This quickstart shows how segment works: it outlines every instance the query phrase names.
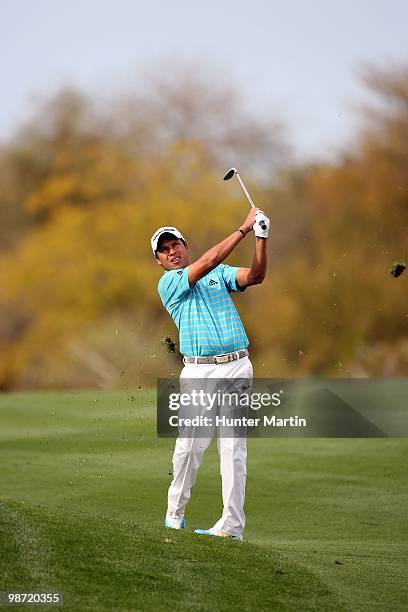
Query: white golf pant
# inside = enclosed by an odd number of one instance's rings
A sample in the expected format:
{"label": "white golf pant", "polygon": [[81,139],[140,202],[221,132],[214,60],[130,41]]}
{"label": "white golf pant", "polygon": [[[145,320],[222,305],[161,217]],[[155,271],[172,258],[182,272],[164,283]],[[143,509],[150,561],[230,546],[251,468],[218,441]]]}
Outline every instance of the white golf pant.
{"label": "white golf pant", "polygon": [[[217,443],[220,462],[220,470],[222,481],[223,512],[221,517],[210,530],[215,532],[222,531],[231,535],[241,535],[245,525],[244,503],[245,499],[246,467],[247,450],[245,437],[217,437]],[[173,458],[173,479],[168,492],[168,512],[180,517],[184,516],[185,508],[190,498],[191,488],[195,483],[196,475],[205,451],[208,447],[212,438],[179,437],[176,442]],[[247,356],[243,358],[226,364],[186,364],[181,373],[180,380],[180,391],[183,386],[183,379],[225,379],[227,388],[229,388],[234,379],[246,379],[252,382],[253,374],[252,364]]]}

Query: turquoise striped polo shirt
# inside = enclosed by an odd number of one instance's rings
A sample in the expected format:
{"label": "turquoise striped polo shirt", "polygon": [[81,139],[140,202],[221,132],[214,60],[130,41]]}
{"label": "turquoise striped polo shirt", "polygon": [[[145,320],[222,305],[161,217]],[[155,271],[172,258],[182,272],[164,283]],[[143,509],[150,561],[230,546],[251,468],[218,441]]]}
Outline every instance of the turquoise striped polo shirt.
{"label": "turquoise striped polo shirt", "polygon": [[236,275],[239,268],[220,264],[200,280],[191,288],[188,282],[188,267],[177,270],[166,271],[160,279],[158,285],[158,291],[164,306],[173,319],[179,331],[180,353],[185,356],[203,356],[223,354],[247,348],[249,343],[246,333],[238,313],[230,296],[230,292],[241,292],[236,283]]}

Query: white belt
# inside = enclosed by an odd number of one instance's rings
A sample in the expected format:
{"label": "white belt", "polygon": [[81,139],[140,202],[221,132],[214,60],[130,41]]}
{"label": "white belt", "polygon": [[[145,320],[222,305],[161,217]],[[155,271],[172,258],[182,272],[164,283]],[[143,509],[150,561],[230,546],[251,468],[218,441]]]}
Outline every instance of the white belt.
{"label": "white belt", "polygon": [[231,362],[242,358],[248,356],[249,353],[247,349],[243,349],[245,350],[241,350],[225,354],[213,356],[198,356],[200,357],[187,356],[183,357],[184,364],[215,364],[217,365]]}

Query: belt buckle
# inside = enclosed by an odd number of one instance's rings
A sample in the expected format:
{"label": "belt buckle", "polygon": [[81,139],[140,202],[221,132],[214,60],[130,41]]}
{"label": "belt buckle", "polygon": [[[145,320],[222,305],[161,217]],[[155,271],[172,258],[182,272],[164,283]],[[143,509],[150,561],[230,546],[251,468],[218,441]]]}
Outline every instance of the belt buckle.
{"label": "belt buckle", "polygon": [[229,355],[225,355],[221,356],[218,356],[214,358],[215,360],[215,362],[218,366],[218,364],[227,363],[229,362]]}

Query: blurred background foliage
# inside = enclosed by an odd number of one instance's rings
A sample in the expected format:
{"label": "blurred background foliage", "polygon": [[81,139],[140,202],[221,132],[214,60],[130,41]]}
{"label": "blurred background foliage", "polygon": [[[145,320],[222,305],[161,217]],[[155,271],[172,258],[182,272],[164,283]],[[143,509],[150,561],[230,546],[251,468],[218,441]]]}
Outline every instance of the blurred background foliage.
{"label": "blurred background foliage", "polygon": [[[220,180],[228,167],[239,166],[257,202],[271,218],[268,276],[263,285],[234,298],[250,337],[252,356],[257,377],[322,376],[406,376],[408,372],[408,307],[406,274],[396,279],[388,273],[391,262],[407,256],[408,204],[408,68],[386,69],[370,66],[360,75],[373,95],[371,106],[361,109],[361,126],[350,149],[339,155],[337,160],[304,165],[295,161],[285,131],[277,116],[253,117],[237,91],[183,69],[169,76],[156,75],[135,94],[119,96],[103,107],[74,89],[65,89],[44,103],[0,151],[0,388],[131,387],[154,384],[156,377],[179,374],[181,358],[167,353],[159,339],[168,334],[176,337],[176,328],[162,306],[156,288],[161,273],[150,250],[150,236],[159,225],[174,224],[185,233],[194,258],[234,230],[246,216],[247,203],[237,185]],[[234,265],[250,266],[253,244],[250,236],[227,261]]]}

